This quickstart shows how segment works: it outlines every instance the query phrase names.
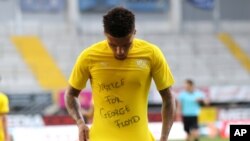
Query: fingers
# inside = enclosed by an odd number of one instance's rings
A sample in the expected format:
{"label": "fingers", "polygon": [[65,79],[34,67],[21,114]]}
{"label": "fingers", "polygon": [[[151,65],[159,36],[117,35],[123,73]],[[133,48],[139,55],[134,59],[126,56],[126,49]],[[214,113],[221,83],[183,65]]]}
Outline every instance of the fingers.
{"label": "fingers", "polygon": [[84,137],[84,141],[88,141],[88,131],[86,130],[83,131]]}
{"label": "fingers", "polygon": [[85,131],[85,135],[86,141],[89,139],[89,129],[86,129]]}
{"label": "fingers", "polygon": [[85,135],[83,131],[79,133],[79,141],[87,141],[85,139]]}
{"label": "fingers", "polygon": [[83,130],[83,133],[84,141],[87,141],[85,130]]}
{"label": "fingers", "polygon": [[89,137],[89,129],[87,128],[83,128],[85,129],[80,130],[79,135],[79,140],[82,141],[88,141]]}

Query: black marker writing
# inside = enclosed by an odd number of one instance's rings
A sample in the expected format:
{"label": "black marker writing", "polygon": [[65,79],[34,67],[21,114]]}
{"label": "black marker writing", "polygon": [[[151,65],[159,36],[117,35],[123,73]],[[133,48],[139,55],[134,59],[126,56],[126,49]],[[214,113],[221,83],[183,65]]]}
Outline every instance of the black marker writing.
{"label": "black marker writing", "polygon": [[109,83],[107,84],[103,83],[99,84],[99,92],[106,90],[106,91],[110,91],[110,90],[122,87],[124,84],[124,79],[121,79],[121,80],[114,82]]}
{"label": "black marker writing", "polygon": [[128,119],[123,121],[119,120],[116,120],[114,121],[115,123],[119,128],[129,126],[136,123],[140,121],[140,117],[138,116],[134,116]]}
{"label": "black marker writing", "polygon": [[119,108],[112,110],[106,110],[103,108],[100,109],[100,113],[103,118],[110,118],[120,116],[125,114],[129,112],[130,110],[128,106],[127,105],[121,108]]}
{"label": "black marker writing", "polygon": [[119,99],[121,98],[114,96],[106,96],[105,98],[106,102],[108,102],[110,104],[122,103],[123,101]]}

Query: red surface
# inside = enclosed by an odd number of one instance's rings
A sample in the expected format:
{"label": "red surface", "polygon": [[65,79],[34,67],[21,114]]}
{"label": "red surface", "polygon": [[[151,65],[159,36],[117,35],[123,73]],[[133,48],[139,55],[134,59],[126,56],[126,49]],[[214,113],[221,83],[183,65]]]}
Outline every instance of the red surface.
{"label": "red surface", "polygon": [[43,118],[45,125],[66,125],[75,124],[75,122],[70,116],[64,115],[66,116],[44,116]]}
{"label": "red surface", "polygon": [[[44,116],[43,118],[45,126],[46,125],[68,125],[75,124],[74,120],[68,115],[61,115],[59,116]],[[148,116],[149,122],[160,122],[161,120],[161,113],[149,113]]]}

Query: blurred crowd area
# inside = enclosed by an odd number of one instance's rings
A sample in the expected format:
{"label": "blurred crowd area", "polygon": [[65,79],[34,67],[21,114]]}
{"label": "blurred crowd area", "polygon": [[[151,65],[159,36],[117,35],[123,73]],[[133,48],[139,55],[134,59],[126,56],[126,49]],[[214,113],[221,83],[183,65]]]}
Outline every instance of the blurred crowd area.
{"label": "blurred crowd area", "polygon": [[[81,51],[97,41],[104,40],[102,21],[102,17],[106,11],[115,6],[122,6],[132,10],[136,16],[137,37],[147,40],[159,46],[166,58],[174,75],[176,82],[172,90],[176,97],[183,88],[184,80],[188,78],[194,80],[198,89],[205,93],[212,103],[209,107],[204,107],[200,116],[201,133],[205,135],[228,137],[228,123],[233,122],[250,122],[250,116],[250,58],[250,1],[244,0],[148,0],[0,0],[0,73],[1,79],[0,90],[8,95],[10,103],[9,125],[15,129],[15,127],[73,124],[72,120],[66,113],[63,96],[69,75],[77,57]],[[161,99],[154,85],[152,85],[149,96],[149,121],[154,122],[161,121],[160,114]],[[81,95],[82,106],[88,110],[91,106],[91,88],[89,84]],[[86,117],[91,123],[91,114],[85,111]],[[22,50],[21,45],[30,47],[30,51]],[[39,57],[46,58],[46,61],[39,61]],[[175,117],[178,122],[180,117]],[[31,120],[37,121],[31,124]]]}

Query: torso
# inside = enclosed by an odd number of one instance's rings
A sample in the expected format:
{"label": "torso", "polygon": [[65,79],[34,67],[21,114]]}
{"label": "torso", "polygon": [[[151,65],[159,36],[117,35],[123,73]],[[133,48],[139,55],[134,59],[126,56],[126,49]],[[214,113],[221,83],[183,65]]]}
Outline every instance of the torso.
{"label": "torso", "polygon": [[105,141],[104,136],[107,141],[117,141],[114,139],[120,138],[120,141],[136,141],[140,140],[147,141],[152,141],[154,140],[148,128],[147,113],[147,101],[149,89],[152,77],[150,73],[152,52],[150,46],[137,39],[129,52],[128,57],[124,60],[118,60],[114,58],[111,50],[105,41],[100,45],[90,49],[88,57],[91,65],[89,67],[91,78],[91,84],[93,93],[94,105],[94,116],[93,125],[91,128],[90,136],[93,141]]}

